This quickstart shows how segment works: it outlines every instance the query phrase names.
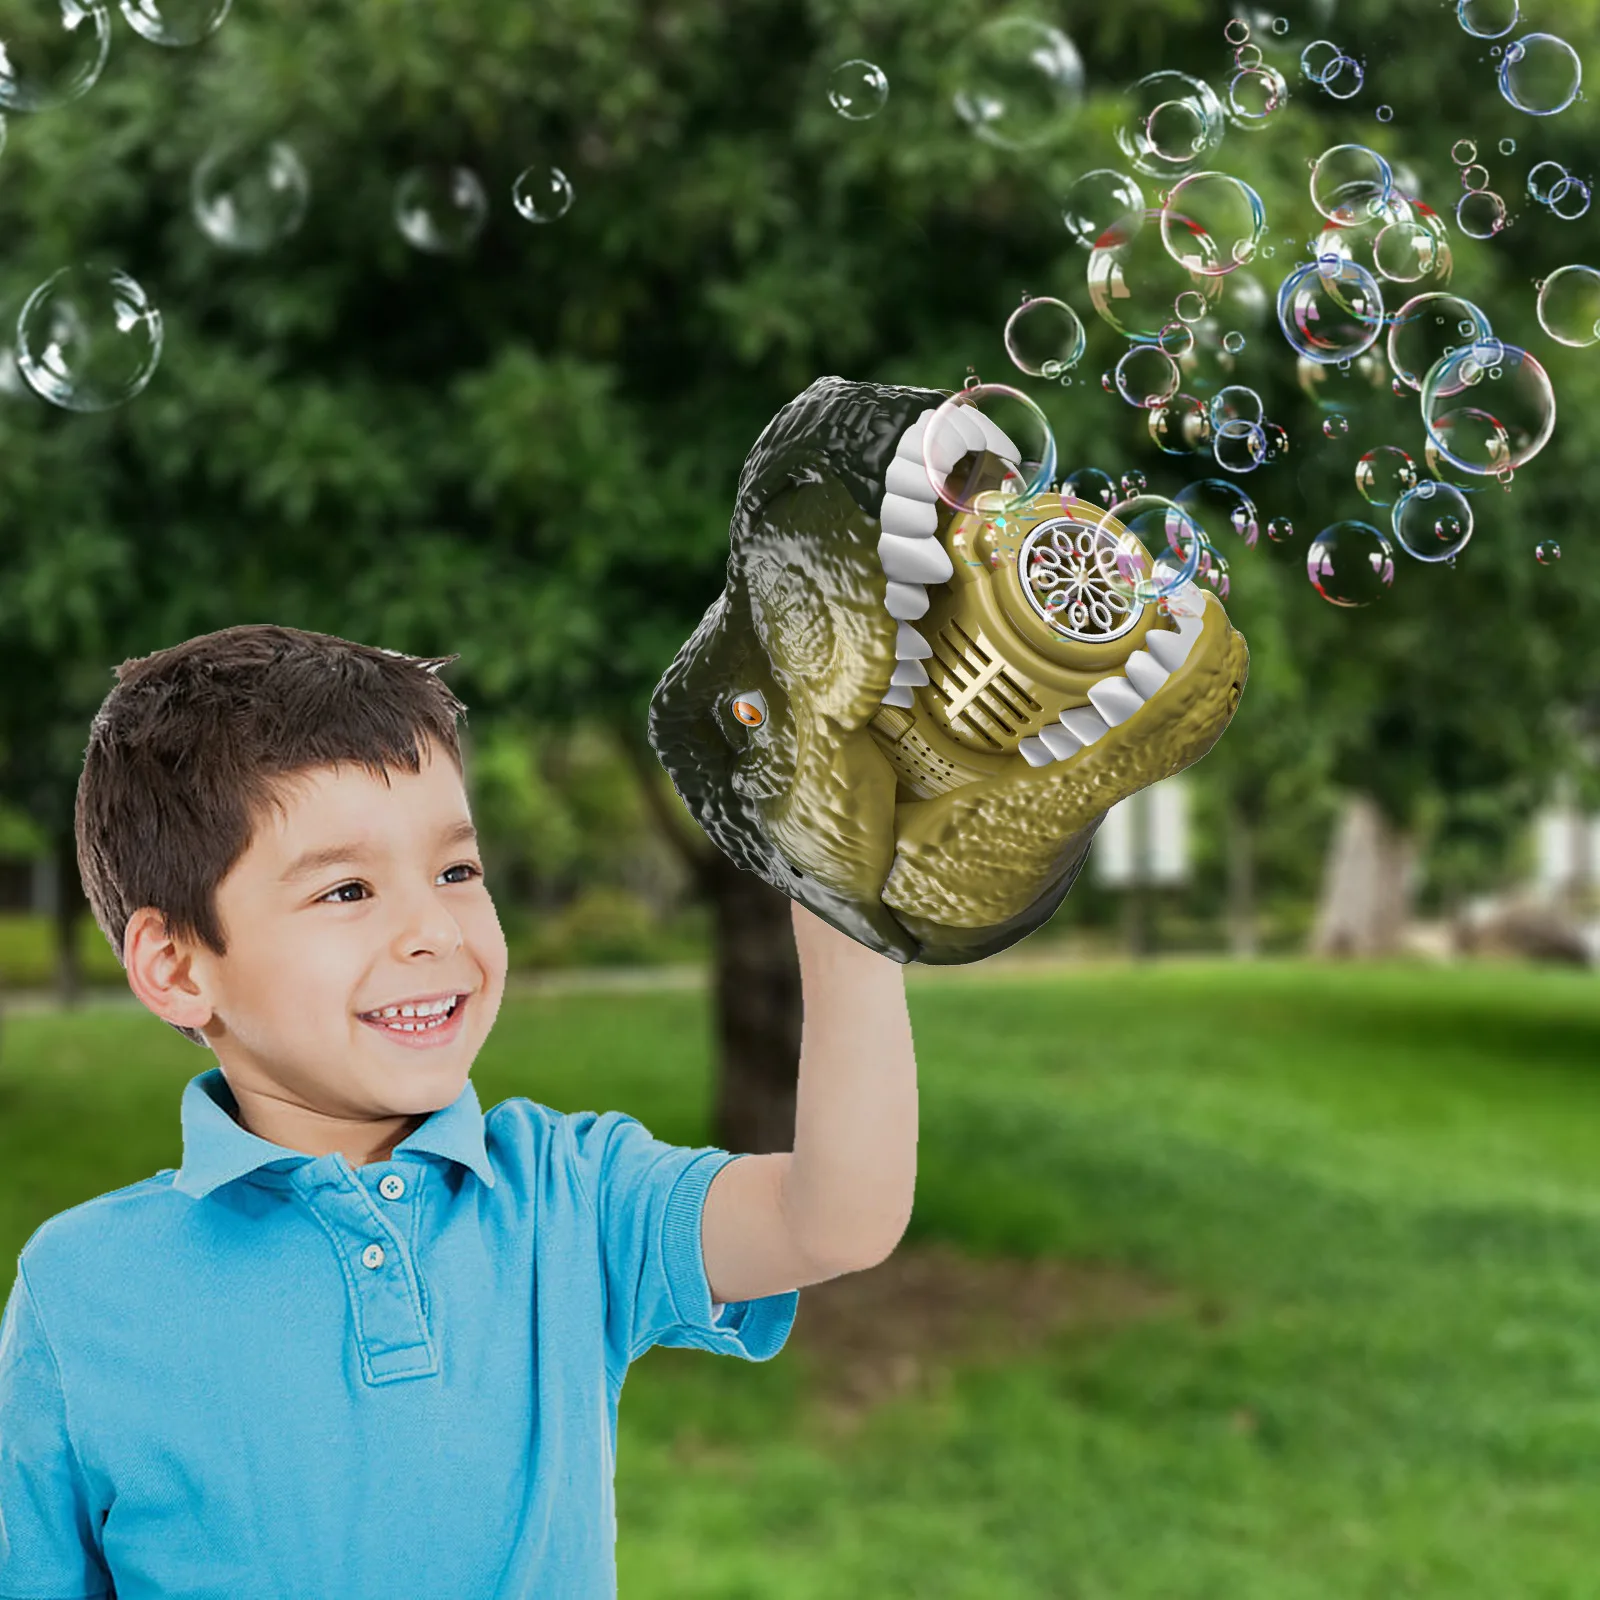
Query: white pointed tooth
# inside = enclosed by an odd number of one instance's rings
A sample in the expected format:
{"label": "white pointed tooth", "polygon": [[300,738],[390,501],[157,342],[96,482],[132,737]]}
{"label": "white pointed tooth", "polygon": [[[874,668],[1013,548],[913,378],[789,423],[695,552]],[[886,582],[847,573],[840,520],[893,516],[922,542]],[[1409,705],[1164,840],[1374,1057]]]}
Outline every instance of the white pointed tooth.
{"label": "white pointed tooth", "polygon": [[950,426],[964,439],[967,450],[984,450],[990,448],[988,437],[980,421],[980,415],[972,405],[963,404],[951,407],[948,416]]}
{"label": "white pointed tooth", "polygon": [[1107,730],[1108,724],[1092,706],[1071,708],[1061,711],[1058,721],[1085,746],[1091,744]]}
{"label": "white pointed tooth", "polygon": [[1196,630],[1186,634],[1153,628],[1145,637],[1144,647],[1156,661],[1170,673],[1175,671],[1183,664],[1199,635]]}
{"label": "white pointed tooth", "polygon": [[897,582],[925,584],[947,582],[953,575],[953,564],[947,551],[939,540],[926,538],[905,538],[885,531],[880,536],[877,549],[883,569],[888,578]]}
{"label": "white pointed tooth", "polygon": [[897,456],[890,462],[886,476],[886,493],[932,505],[937,503],[937,493],[919,453],[915,459]]}
{"label": "white pointed tooth", "polygon": [[966,430],[956,425],[941,422],[938,433],[927,443],[926,454],[921,457],[929,470],[942,476],[948,474],[957,461],[974,449],[982,448],[981,435],[976,443],[968,438]]}
{"label": "white pointed tooth", "polygon": [[1020,463],[1020,453],[1017,447],[998,425],[976,408],[965,408],[972,421],[976,422],[984,435],[987,448],[992,452],[1014,463]]}
{"label": "white pointed tooth", "polygon": [[885,608],[890,616],[900,621],[915,621],[925,615],[930,607],[925,587],[920,584],[890,580],[886,585]]}
{"label": "white pointed tooth", "polygon": [[915,691],[911,686],[892,686],[882,699],[881,704],[887,706],[893,706],[908,709],[914,705]]}
{"label": "white pointed tooth", "polygon": [[933,654],[932,646],[925,637],[907,623],[899,622],[897,630],[895,654],[897,660],[926,659]]}
{"label": "white pointed tooth", "polygon": [[1205,614],[1208,603],[1204,592],[1191,583],[1183,586],[1175,592],[1172,598],[1177,604],[1169,604],[1170,613],[1176,621],[1180,632],[1186,635],[1196,635],[1203,630]]}
{"label": "white pointed tooth", "polygon": [[891,680],[891,686],[920,686],[929,683],[930,679],[926,668],[921,661],[916,660],[900,661],[895,668]]}
{"label": "white pointed tooth", "polygon": [[1056,758],[1039,737],[1029,735],[1019,741],[1019,751],[1031,766],[1038,767],[1049,764]]}
{"label": "white pointed tooth", "polygon": [[1091,703],[1109,726],[1115,726],[1125,721],[1144,706],[1144,700],[1125,677],[1108,676],[1089,688],[1088,695]]}
{"label": "white pointed tooth", "polygon": [[903,538],[925,538],[935,533],[937,526],[937,510],[935,504],[916,501],[886,492],[880,510],[880,526],[884,532]]}
{"label": "white pointed tooth", "polygon": [[1077,753],[1083,747],[1083,742],[1058,722],[1041,727],[1037,736],[1058,760],[1065,759]]}
{"label": "white pointed tooth", "polygon": [[923,458],[923,442],[928,421],[934,414],[933,408],[922,412],[908,427],[897,444],[896,457],[921,462]]}
{"label": "white pointed tooth", "polygon": [[1169,677],[1169,670],[1159,663],[1144,648],[1133,652],[1124,664],[1123,671],[1129,682],[1142,698],[1148,700],[1156,694]]}

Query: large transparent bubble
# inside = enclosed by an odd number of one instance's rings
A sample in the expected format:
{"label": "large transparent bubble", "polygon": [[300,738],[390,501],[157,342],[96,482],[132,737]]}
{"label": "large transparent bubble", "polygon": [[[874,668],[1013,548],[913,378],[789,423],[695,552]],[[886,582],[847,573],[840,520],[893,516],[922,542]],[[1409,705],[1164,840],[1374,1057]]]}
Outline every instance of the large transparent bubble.
{"label": "large transparent bubble", "polygon": [[1266,228],[1265,208],[1255,190],[1239,179],[1220,171],[1202,171],[1183,178],[1173,186],[1160,213],[1163,243],[1178,264],[1191,272],[1209,275],[1224,275],[1254,259]]}
{"label": "large transparent bubble", "polygon": [[1311,199],[1318,212],[1329,221],[1341,226],[1361,223],[1379,215],[1394,189],[1392,168],[1384,157],[1365,146],[1347,144],[1328,148],[1313,162],[1309,186]]}
{"label": "large transparent bubble", "polygon": [[29,0],[0,7],[0,109],[21,112],[40,112],[78,99],[97,81],[106,61],[110,36],[110,19],[104,0]]}
{"label": "large transparent bubble", "polygon": [[1558,268],[1543,280],[1538,290],[1537,313],[1540,324],[1550,337],[1565,345],[1581,348],[1600,342],[1600,273],[1590,266],[1573,264]]}
{"label": "large transparent bubble", "polygon": [[1356,262],[1330,257],[1295,268],[1280,286],[1277,303],[1278,320],[1286,339],[1299,355],[1317,363],[1330,364],[1352,360],[1374,344],[1385,326],[1382,293],[1373,275]]}
{"label": "large transparent bubble", "polygon": [[1200,526],[1172,500],[1156,494],[1139,493],[1117,502],[1110,509],[1108,519],[1115,519],[1125,531],[1118,560],[1119,570],[1141,604],[1148,604],[1162,598],[1198,576],[1207,542]]}
{"label": "large transparent bubble", "polygon": [[1418,475],[1413,458],[1401,447],[1385,445],[1366,452],[1358,461],[1355,471],[1355,479],[1358,490],[1369,503],[1381,507],[1390,506],[1418,483]]}
{"label": "large transparent bubble", "polygon": [[59,270],[31,293],[18,316],[16,354],[21,374],[36,394],[61,408],[78,412],[104,411],[126,402],[146,388],[159,359],[163,339],[161,314],[150,304],[139,282],[120,270],[77,265]]}
{"label": "large transparent bubble", "polygon": [[1374,526],[1357,520],[1342,520],[1323,529],[1312,542],[1307,553],[1307,576],[1318,593],[1335,606],[1354,608],[1368,606],[1392,585],[1394,574],[1393,548],[1388,538]]}
{"label": "large transparent bubble", "polygon": [[435,255],[461,254],[471,246],[483,228],[487,212],[487,201],[481,182],[471,168],[428,166],[409,170],[397,183],[394,200],[394,218],[401,235],[415,248]]}
{"label": "large transparent bubble", "polygon": [[1067,34],[1044,22],[1021,16],[1005,16],[984,24],[969,38],[956,64],[955,109],[979,139],[1013,152],[1042,146],[1058,140],[1070,127],[1083,98],[1084,76],[1080,55]]}
{"label": "large transparent bubble", "polygon": [[1259,536],[1259,514],[1253,501],[1235,484],[1226,480],[1211,478],[1187,485],[1173,497],[1176,504],[1201,528],[1210,544],[1219,549],[1228,545],[1235,536],[1253,549]]}
{"label": "large transparent bubble", "polygon": [[1571,45],[1559,37],[1546,33],[1530,33],[1506,46],[1499,67],[1499,82],[1502,95],[1515,108],[1531,114],[1545,116],[1556,114],[1570,106],[1580,93],[1582,72],[1580,58]]}
{"label": "large transparent bubble", "polygon": [[1289,101],[1290,95],[1286,80],[1278,69],[1264,63],[1236,70],[1227,82],[1224,98],[1225,111],[1229,123],[1242,131],[1255,132],[1263,130]]}
{"label": "large transparent bubble", "polygon": [[1408,490],[1395,503],[1391,514],[1395,539],[1413,558],[1430,563],[1452,561],[1471,538],[1474,525],[1473,512],[1464,494],[1452,485],[1425,478]]}
{"label": "large transparent bubble", "polygon": [[1476,38],[1487,39],[1500,38],[1512,31],[1518,22],[1520,13],[1519,0],[1457,0],[1457,17],[1463,29]]}
{"label": "large transparent bubble", "polygon": [[[1147,209],[1138,219],[1127,218],[1106,231],[1091,252],[1086,272],[1090,298],[1098,315],[1123,336],[1143,342],[1156,342],[1173,319],[1173,309],[1180,295],[1193,289],[1206,304],[1214,303],[1222,294],[1222,280],[1216,276],[1190,271],[1179,265],[1164,245],[1160,210]],[[1195,249],[1205,251],[1206,236],[1195,233]]]}
{"label": "large transparent bubble", "polygon": [[1151,409],[1162,404],[1177,394],[1180,384],[1179,364],[1156,343],[1135,344],[1120,357],[1114,370],[1115,386],[1118,394],[1127,403],[1141,409]]}
{"label": "large transparent bubble", "polygon": [[1113,227],[1130,225],[1134,219],[1142,219],[1146,210],[1143,192],[1135,179],[1113,169],[1096,169],[1080,176],[1069,187],[1062,203],[1063,221],[1070,235],[1087,250],[1093,248],[1105,232]]}
{"label": "large transparent bubble", "polygon": [[1475,305],[1459,296],[1431,291],[1407,300],[1393,314],[1387,340],[1387,351],[1390,367],[1404,385],[1420,392],[1430,370],[1443,358],[1492,336],[1489,318]]}
{"label": "large transparent bubble", "polygon": [[294,233],[302,223],[308,202],[310,184],[306,169],[293,148],[281,139],[233,143],[216,148],[198,163],[191,179],[191,207],[196,223],[213,243],[244,254],[265,251]]}
{"label": "large transparent bubble", "polygon": [[1537,455],[1552,434],[1556,415],[1555,395],[1544,368],[1529,352],[1489,337],[1438,361],[1426,376],[1421,393],[1421,408],[1428,435],[1443,455],[1463,471],[1481,476],[1515,470]]}
{"label": "large transparent bubble", "polygon": [[1180,393],[1150,410],[1148,426],[1152,440],[1163,453],[1171,455],[1195,454],[1211,441],[1212,427],[1207,407],[1204,402],[1194,395]]}
{"label": "large transparent bubble", "polygon": [[1221,144],[1225,123],[1222,107],[1214,91],[1204,81],[1177,71],[1159,71],[1138,80],[1124,96],[1122,118],[1115,132],[1118,145],[1139,171],[1158,178],[1175,179],[1194,170]]}
{"label": "large transparent bubble", "polygon": [[1031,376],[1055,379],[1064,375],[1080,360],[1086,347],[1086,334],[1081,320],[1074,309],[1061,300],[1050,297],[1033,297],[1024,300],[1011,314],[1004,328],[1004,340],[1008,354],[1017,368]]}
{"label": "large transparent bubble", "polygon": [[1025,507],[1034,496],[1049,489],[1056,478],[1056,449],[1054,435],[1042,411],[1027,395],[1007,385],[980,384],[957,391],[930,417],[923,436],[923,461],[931,484],[942,501],[956,510],[996,515]]}
{"label": "large transparent bubble", "polygon": [[123,15],[136,32],[151,42],[168,47],[185,47],[195,45],[216,31],[228,15],[233,0],[119,0]]}

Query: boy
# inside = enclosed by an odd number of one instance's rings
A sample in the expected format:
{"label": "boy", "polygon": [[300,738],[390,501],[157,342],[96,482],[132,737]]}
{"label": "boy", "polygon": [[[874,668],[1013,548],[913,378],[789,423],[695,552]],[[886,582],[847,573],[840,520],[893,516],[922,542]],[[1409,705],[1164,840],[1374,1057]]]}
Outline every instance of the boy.
{"label": "boy", "polygon": [[900,967],[794,907],[807,1014],[794,1153],[747,1155],[663,1144],[622,1112],[563,1114],[519,1096],[482,1113],[468,1074],[503,999],[508,955],[473,833],[456,732],[457,701],[428,661],[284,626],[231,627],[124,664],[93,722],[77,799],[78,866],[95,915],[145,1006],[218,1060],[182,1094],[183,1164],[52,1217],[26,1243],[0,1328],[0,1596],[7,1600],[512,1600],[583,1600],[615,1594],[614,1453],[618,1399],[629,1364],[655,1343],[769,1360],[787,1340],[801,1287],[883,1261],[908,1221],[916,1164],[915,1070]]}

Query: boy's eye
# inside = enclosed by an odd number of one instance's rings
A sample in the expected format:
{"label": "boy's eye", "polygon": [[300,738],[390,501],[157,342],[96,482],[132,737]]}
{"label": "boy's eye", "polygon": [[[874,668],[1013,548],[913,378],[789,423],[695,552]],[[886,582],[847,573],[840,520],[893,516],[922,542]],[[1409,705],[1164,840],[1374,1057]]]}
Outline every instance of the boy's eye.
{"label": "boy's eye", "polygon": [[[343,894],[344,890],[360,888],[364,893],[367,886],[356,879],[337,887],[321,897],[319,903],[348,904],[360,903],[359,901],[333,898]],[[458,885],[470,882],[472,877],[482,877],[482,870],[474,864],[462,863],[444,870],[446,874],[457,871],[462,871],[472,875],[467,879],[457,880]]]}

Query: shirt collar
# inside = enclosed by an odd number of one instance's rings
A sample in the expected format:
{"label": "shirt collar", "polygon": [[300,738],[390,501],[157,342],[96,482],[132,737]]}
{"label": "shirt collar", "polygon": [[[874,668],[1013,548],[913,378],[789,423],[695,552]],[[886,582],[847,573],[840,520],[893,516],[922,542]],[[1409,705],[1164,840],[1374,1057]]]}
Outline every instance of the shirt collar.
{"label": "shirt collar", "polygon": [[[172,1187],[195,1198],[203,1198],[216,1188],[271,1164],[284,1163],[281,1171],[322,1159],[271,1142],[248,1131],[232,1119],[238,1105],[220,1066],[193,1077],[184,1090],[181,1107],[184,1160]],[[486,1150],[483,1114],[470,1076],[456,1102],[435,1112],[393,1150],[392,1159],[423,1154],[437,1155],[466,1165],[492,1190],[496,1181]]]}

